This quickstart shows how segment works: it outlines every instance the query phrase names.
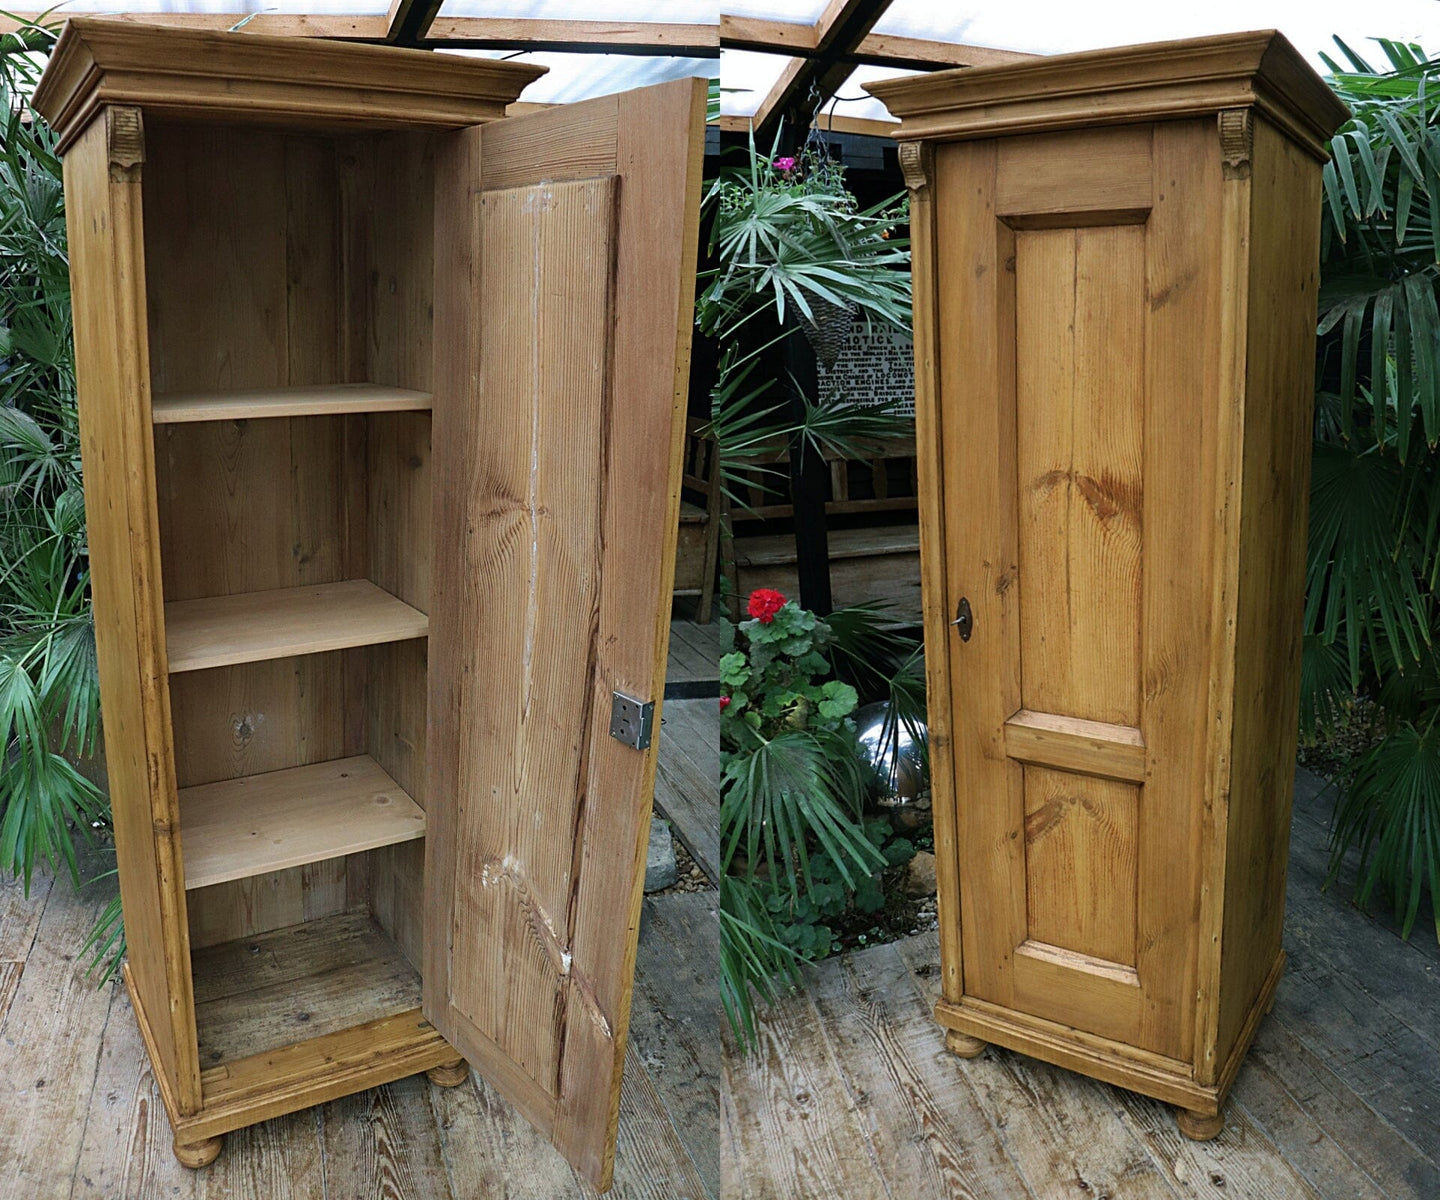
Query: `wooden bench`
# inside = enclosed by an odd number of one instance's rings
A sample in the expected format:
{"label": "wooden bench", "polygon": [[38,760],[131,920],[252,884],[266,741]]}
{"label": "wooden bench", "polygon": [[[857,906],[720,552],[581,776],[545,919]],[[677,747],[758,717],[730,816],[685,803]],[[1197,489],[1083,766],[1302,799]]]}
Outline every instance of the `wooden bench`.
{"label": "wooden bench", "polygon": [[[897,516],[918,512],[914,438],[867,442],[859,459],[846,459],[828,449],[823,455],[830,471],[826,509],[827,517],[837,519],[827,533],[833,602],[838,607],[873,601],[890,603],[890,615],[899,622],[919,622],[921,612],[918,522],[898,520]],[[770,533],[762,528],[733,538],[733,572],[737,593],[743,597],[756,587],[773,587],[790,597],[798,594],[797,558],[793,533]],[[739,486],[732,489],[745,504],[733,511],[733,521],[753,527],[753,523],[794,519],[788,492],[788,448],[778,446],[757,460],[755,470],[743,473]],[[858,523],[865,515],[877,518],[875,523]]]}

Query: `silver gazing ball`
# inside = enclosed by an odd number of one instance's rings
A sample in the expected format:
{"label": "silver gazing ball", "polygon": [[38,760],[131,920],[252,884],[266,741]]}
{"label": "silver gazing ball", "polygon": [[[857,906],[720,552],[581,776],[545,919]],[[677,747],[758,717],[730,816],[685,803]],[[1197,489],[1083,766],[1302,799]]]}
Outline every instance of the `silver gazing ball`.
{"label": "silver gazing ball", "polygon": [[869,798],[871,811],[888,815],[897,829],[903,831],[916,828],[929,818],[929,786],[924,749],[925,727],[917,722],[913,728],[892,716],[889,702],[880,701],[860,707],[854,715],[863,756],[872,770]]}

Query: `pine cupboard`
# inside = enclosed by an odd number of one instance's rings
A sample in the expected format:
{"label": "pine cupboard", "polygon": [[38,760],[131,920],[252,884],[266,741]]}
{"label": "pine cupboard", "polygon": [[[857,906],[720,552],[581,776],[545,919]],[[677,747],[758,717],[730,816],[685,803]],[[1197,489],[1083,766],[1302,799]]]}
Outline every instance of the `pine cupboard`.
{"label": "pine cupboard", "polygon": [[532,66],[375,47],[77,18],[66,26],[36,98],[64,151],[82,445],[106,744],[128,948],[125,977],[184,1164],[208,1164],[227,1131],[423,1070],[442,1086],[461,1082],[468,1060],[602,1190],[611,1177],[668,630],[703,143],[704,81],[686,80],[510,119],[503,110],[540,71]]}
{"label": "pine cupboard", "polygon": [[1215,1137],[1227,1091],[1277,987],[1296,735],[1322,172],[1327,140],[1347,113],[1283,37],[1269,32],[1106,50],[871,85],[899,119],[900,158],[911,190],[924,609],[944,988],[935,1012],[953,1052],[972,1057],[992,1042],[1173,1103],[1186,1136]]}

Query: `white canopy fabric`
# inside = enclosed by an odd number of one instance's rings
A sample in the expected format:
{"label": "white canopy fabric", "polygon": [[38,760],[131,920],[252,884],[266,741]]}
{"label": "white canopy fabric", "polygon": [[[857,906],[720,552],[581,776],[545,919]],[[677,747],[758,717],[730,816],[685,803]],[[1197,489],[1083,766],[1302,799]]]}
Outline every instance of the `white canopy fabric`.
{"label": "white canopy fabric", "polygon": [[[1440,53],[1440,4],[1433,0],[1228,0],[1210,0],[1203,4],[1170,4],[1147,0],[1111,0],[1104,4],[1078,4],[1071,0],[987,0],[966,5],[947,0],[895,0],[874,27],[874,33],[1047,54],[1258,29],[1277,28],[1321,69],[1320,52],[1342,61],[1331,35],[1338,35],[1377,68],[1387,61],[1372,39],[1379,37],[1420,43],[1428,50]],[[785,56],[722,50],[722,112],[737,116],[752,116],[785,66]],[[833,110],[837,116],[887,120],[887,110],[861,90],[861,83],[911,72],[879,67],[860,66],[840,90]],[[735,0],[723,9],[741,15],[814,23],[824,5],[807,0]]]}
{"label": "white canopy fabric", "polygon": [[[1377,65],[1384,60],[1372,40],[1380,36],[1415,42],[1440,52],[1440,2],[1433,0],[1212,0],[1200,5],[1163,4],[1150,0],[1113,0],[1096,6],[1070,0],[976,0],[968,5],[949,0],[893,0],[874,28],[876,34],[1046,54],[1250,29],[1278,28],[1318,65],[1320,51],[1336,52],[1331,37],[1337,34]],[[716,59],[643,54],[484,50],[452,51],[534,61],[551,68],[522,98],[537,102],[567,102],[683,76],[722,77],[722,113],[741,118],[754,115],[790,60],[785,55],[726,49]],[[533,0],[443,0],[438,18],[484,17],[493,20],[568,21],[714,25],[722,14],[814,26],[825,14],[825,0]],[[56,13],[102,12],[165,13],[236,13],[385,17],[390,0],[67,0]],[[840,116],[886,120],[885,108],[862,91],[861,83],[909,72],[865,65],[857,69],[826,109]]]}

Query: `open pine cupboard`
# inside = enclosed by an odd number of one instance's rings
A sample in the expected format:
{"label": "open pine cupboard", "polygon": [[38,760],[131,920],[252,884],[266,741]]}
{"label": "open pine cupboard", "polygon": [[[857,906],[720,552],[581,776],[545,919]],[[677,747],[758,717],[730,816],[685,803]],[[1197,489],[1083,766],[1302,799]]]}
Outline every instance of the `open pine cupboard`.
{"label": "open pine cupboard", "polygon": [[77,18],[66,25],[36,98],[64,152],[82,445],[105,736],[128,951],[124,975],[174,1131],[176,1156],[193,1167],[213,1161],[226,1131],[424,1070],[440,1085],[461,1082],[468,1060],[602,1190],[611,1176],[664,669],[687,381],[705,99],[703,81],[687,80],[507,119],[504,109],[540,71],[527,65],[376,47]]}

